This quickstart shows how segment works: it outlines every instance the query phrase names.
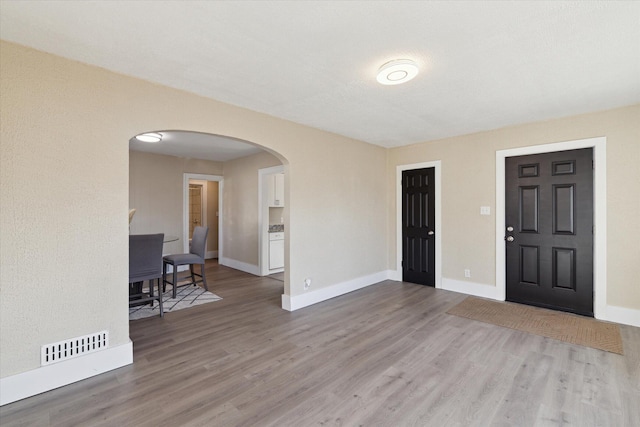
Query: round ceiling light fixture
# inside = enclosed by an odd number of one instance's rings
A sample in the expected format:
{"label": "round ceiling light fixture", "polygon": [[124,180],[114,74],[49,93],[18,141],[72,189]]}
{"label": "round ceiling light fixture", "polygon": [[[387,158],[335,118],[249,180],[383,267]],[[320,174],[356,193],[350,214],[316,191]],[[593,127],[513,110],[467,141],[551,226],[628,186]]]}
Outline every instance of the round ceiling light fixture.
{"label": "round ceiling light fixture", "polygon": [[395,85],[404,83],[412,79],[417,75],[419,70],[417,65],[414,61],[407,59],[398,59],[387,62],[379,68],[377,76],[377,81],[384,85]]}
{"label": "round ceiling light fixture", "polygon": [[152,143],[156,143],[161,141],[162,139],[162,135],[158,133],[144,133],[142,134],[134,136],[136,140],[143,142]]}

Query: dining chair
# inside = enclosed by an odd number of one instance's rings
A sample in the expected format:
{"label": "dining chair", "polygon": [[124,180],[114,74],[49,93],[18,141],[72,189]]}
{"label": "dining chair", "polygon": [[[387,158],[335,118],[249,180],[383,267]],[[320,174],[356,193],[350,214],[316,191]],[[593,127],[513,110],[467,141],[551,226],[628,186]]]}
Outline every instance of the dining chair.
{"label": "dining chair", "polygon": [[[191,241],[190,248],[190,252],[185,254],[175,254],[164,256],[163,261],[162,277],[163,283],[163,290],[166,290],[166,285],[169,284],[173,286],[172,295],[173,299],[177,297],[178,278],[177,274],[179,266],[185,265],[189,265],[191,282],[179,286],[195,285],[198,283],[202,283],[208,292],[208,288],[205,275],[205,261],[206,243],[209,227],[196,226],[194,230]],[[167,266],[172,265],[172,282],[167,281]],[[200,265],[201,270],[201,274],[194,273],[194,265]],[[186,276],[181,279],[183,280],[189,276]],[[196,280],[197,276],[201,280]]]}
{"label": "dining chair", "polygon": [[[145,304],[149,304],[153,305],[153,301],[157,300],[159,305],[159,311],[160,317],[163,317],[163,295],[160,280],[163,276],[162,271],[162,255],[164,234],[148,234],[144,235],[129,235],[129,307]],[[149,280],[148,292],[144,292],[143,287],[143,282]],[[154,291],[154,281],[157,281],[158,291],[156,295]]]}

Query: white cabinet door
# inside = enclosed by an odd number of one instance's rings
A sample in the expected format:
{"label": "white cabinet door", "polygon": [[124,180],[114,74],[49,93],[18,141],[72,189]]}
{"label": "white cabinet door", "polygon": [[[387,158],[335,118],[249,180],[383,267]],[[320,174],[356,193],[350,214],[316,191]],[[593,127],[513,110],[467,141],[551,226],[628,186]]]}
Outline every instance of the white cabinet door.
{"label": "white cabinet door", "polygon": [[268,207],[284,207],[284,174],[280,173],[268,177]]}
{"label": "white cabinet door", "polygon": [[275,269],[284,267],[284,240],[273,240],[269,242],[269,269]]}

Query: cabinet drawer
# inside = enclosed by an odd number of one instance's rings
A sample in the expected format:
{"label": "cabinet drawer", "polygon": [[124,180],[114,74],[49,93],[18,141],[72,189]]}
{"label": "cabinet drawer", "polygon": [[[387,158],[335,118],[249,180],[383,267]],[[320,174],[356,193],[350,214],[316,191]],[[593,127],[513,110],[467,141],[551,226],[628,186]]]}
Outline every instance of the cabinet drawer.
{"label": "cabinet drawer", "polygon": [[271,232],[273,233],[269,233],[269,239],[270,241],[279,240],[284,240],[284,232]]}

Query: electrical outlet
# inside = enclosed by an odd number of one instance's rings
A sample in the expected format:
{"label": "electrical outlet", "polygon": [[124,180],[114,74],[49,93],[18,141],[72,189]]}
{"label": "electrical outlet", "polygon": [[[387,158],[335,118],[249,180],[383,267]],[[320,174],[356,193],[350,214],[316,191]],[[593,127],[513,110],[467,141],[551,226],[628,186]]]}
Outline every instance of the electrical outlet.
{"label": "electrical outlet", "polygon": [[306,278],[304,281],[304,289],[307,290],[311,287],[311,280],[310,278]]}
{"label": "electrical outlet", "polygon": [[466,269],[465,268],[464,273],[465,278],[470,278],[471,276],[471,274],[470,269]]}

